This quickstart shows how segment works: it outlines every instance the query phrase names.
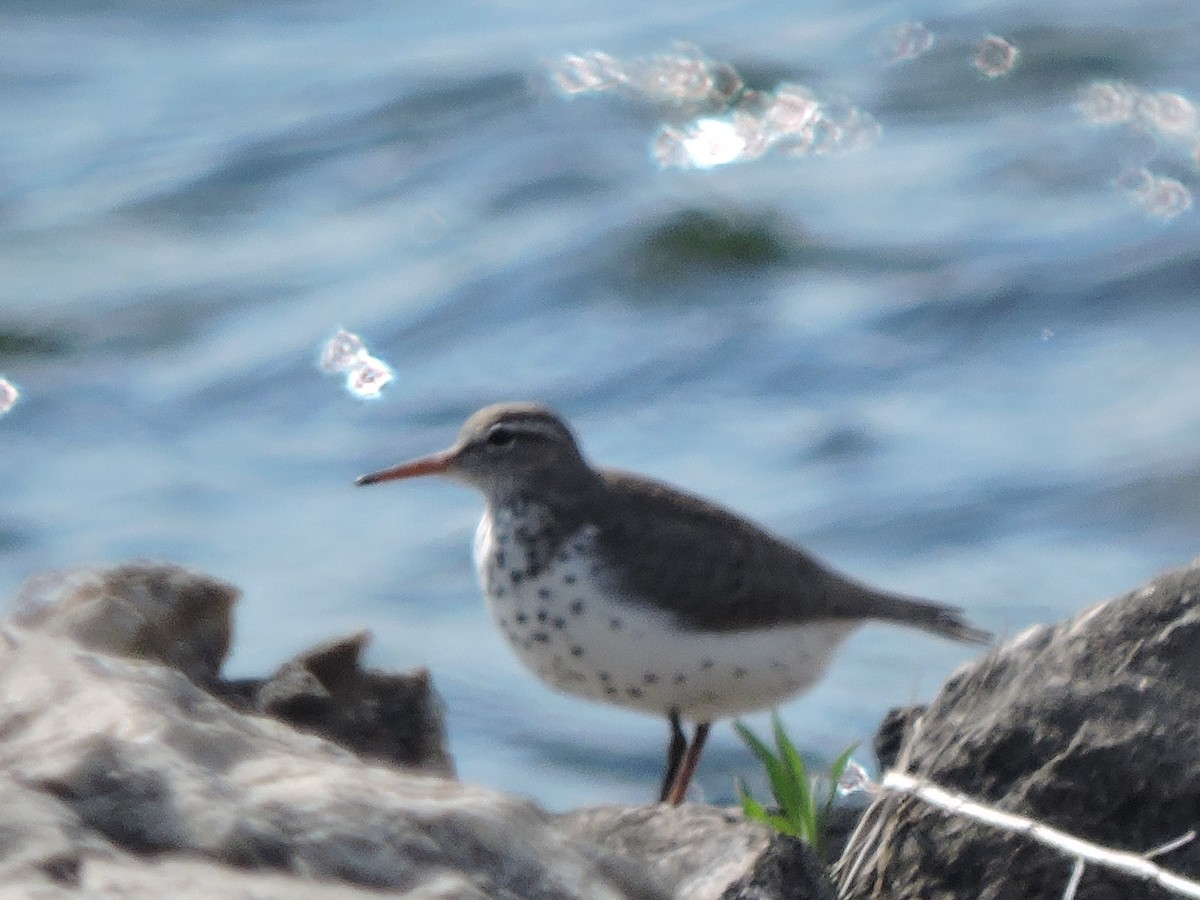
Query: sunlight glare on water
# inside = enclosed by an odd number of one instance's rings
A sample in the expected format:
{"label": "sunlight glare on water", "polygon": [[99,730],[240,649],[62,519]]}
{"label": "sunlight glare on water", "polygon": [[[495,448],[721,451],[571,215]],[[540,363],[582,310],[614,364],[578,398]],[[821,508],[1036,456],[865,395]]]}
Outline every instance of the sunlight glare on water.
{"label": "sunlight glare on water", "polygon": [[915,59],[932,49],[935,40],[934,35],[922,22],[904,22],[892,29],[889,34],[889,41],[884,53],[890,63],[899,63]]}
{"label": "sunlight glare on water", "polygon": [[1138,116],[1147,126],[1165,138],[1180,138],[1186,140],[1195,140],[1197,136],[1197,112],[1192,103],[1180,94],[1167,92],[1142,95],[1137,107]]}
{"label": "sunlight glare on water", "polygon": [[[1129,131],[1150,137],[1156,149],[1154,158],[1165,157],[1170,162],[1182,150],[1190,154],[1188,161],[1195,165],[1200,164],[1200,117],[1193,102],[1182,94],[1170,92],[1151,92],[1123,82],[1097,81],[1086,86],[1078,95],[1077,107],[1083,119],[1091,124],[1123,127]],[[1151,217],[1168,221],[1193,207],[1192,191],[1178,179],[1156,174],[1144,165],[1125,168],[1114,181],[1115,188],[1133,205]]]}
{"label": "sunlight glare on water", "polygon": [[1103,125],[1128,125],[1143,131],[1160,142],[1179,143],[1189,147],[1200,139],[1200,117],[1193,102],[1181,94],[1170,92],[1149,92],[1123,82],[1098,81],[1090,84],[1080,92],[1077,104],[1080,113],[1087,122]]}
{"label": "sunlight glare on water", "polygon": [[18,390],[15,385],[5,378],[0,377],[0,415],[4,415],[12,409],[20,395]]}
{"label": "sunlight glare on water", "polygon": [[346,373],[346,390],[359,399],[378,398],[383,388],[395,377],[391,367],[385,362],[371,355],[359,336],[344,330],[338,330],[326,343],[321,352],[320,365],[323,370],[331,374]]}
{"label": "sunlight glare on water", "polygon": [[1116,180],[1117,186],[1134,206],[1140,209],[1149,216],[1165,220],[1173,219],[1192,207],[1192,196],[1190,190],[1178,180],[1163,176],[1157,176],[1145,168],[1126,170]]}
{"label": "sunlight glare on water", "polygon": [[975,65],[979,72],[989,78],[996,78],[1009,74],[1015,66],[1019,53],[1018,49],[1002,37],[994,35],[988,35],[976,47]]}
{"label": "sunlight glare on water", "polygon": [[701,118],[682,128],[664,126],[655,142],[655,156],[659,163],[666,167],[708,168],[733,162],[747,157],[747,150],[753,143],[743,135],[736,122],[727,119]]}
{"label": "sunlight glare on water", "polygon": [[708,59],[693,44],[675,44],[675,53],[621,60],[601,51],[565,55],[550,72],[551,82],[565,95],[616,91],[645,102],[677,109],[691,108],[694,112],[720,109],[744,89],[740,76],[731,65]]}
{"label": "sunlight glare on water", "polygon": [[802,84],[782,83],[771,91],[747,89],[738,71],[729,63],[711,60],[690,45],[680,45],[676,53],[622,60],[600,51],[565,55],[550,73],[550,80],[564,96],[611,92],[657,107],[665,121],[651,142],[654,159],[664,168],[708,168],[757,159],[771,151],[793,156],[850,152],[868,147],[879,141],[880,125],[869,113],[851,105],[838,106],[822,100]]}
{"label": "sunlight glare on water", "polygon": [[367,355],[366,347],[358,336],[344,330],[338,330],[326,343],[322,351],[320,365],[328,373],[340,373],[353,369],[363,357]]}
{"label": "sunlight glare on water", "polygon": [[1122,124],[1132,120],[1139,101],[1140,92],[1131,86],[1118,82],[1094,82],[1082,91],[1079,98],[1078,105],[1081,114],[1087,121],[1098,124]]}

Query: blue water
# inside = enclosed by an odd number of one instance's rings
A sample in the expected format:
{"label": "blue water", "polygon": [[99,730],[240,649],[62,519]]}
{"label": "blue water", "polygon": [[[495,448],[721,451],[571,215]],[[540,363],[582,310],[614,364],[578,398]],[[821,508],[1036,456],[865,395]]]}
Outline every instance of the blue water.
{"label": "blue water", "polygon": [[[1194,208],[1169,221],[1139,211],[1112,184],[1123,168],[1145,166],[1196,191],[1200,178],[1189,152],[1133,130],[1084,123],[1075,101],[1085,85],[1106,78],[1200,100],[1200,7],[1193,4],[955,3],[572,4],[204,3],[181,7],[134,3],[0,5],[0,372],[22,388],[21,402],[0,421],[0,596],[39,570],[150,557],[196,565],[243,587],[231,673],[263,673],[312,642],[367,626],[376,633],[370,663],[395,668],[428,665],[447,703],[452,745],[463,777],[530,795],[552,807],[646,799],[655,787],[666,735],[664,723],[554,695],[520,669],[486,619],[469,560],[480,500],[455,484],[414,482],[356,491],[353,476],[447,444],[466,413],[496,399],[541,399],[569,415],[592,458],[662,477],[733,506],[864,579],[961,604],[977,622],[1008,636],[1128,589],[1198,553],[1200,516],[1200,230]],[[649,152],[659,114],[619,96],[560,98],[546,72],[565,53],[601,49],[620,57],[668,51],[673,40],[690,41],[764,88],[789,79],[868,109],[883,126],[878,144],[857,154],[765,159],[702,171],[659,170]],[[875,626],[853,638],[823,684],[782,711],[803,749],[819,760],[868,737],[887,707],[928,697],[970,650]],[[398,373],[380,401],[359,403],[315,367],[321,343],[341,326],[359,333]],[[662,243],[663,233],[695,212],[734,230],[768,232],[782,252],[749,266]],[[718,728],[700,778],[705,797],[729,798],[734,774],[755,768],[727,727]],[[939,36],[930,54],[887,66],[876,52],[889,27],[920,18]],[[993,32],[1021,51],[1013,73],[992,81],[970,67],[971,44]]]}

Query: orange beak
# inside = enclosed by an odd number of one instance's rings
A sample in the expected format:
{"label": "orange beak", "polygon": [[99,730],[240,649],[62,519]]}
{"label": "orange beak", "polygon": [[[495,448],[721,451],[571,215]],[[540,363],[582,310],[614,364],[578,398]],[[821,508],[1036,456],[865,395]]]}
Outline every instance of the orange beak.
{"label": "orange beak", "polygon": [[386,481],[401,479],[433,474],[445,474],[452,466],[456,455],[450,450],[442,452],[410,461],[394,467],[358,477],[354,483],[359,486],[368,485]]}

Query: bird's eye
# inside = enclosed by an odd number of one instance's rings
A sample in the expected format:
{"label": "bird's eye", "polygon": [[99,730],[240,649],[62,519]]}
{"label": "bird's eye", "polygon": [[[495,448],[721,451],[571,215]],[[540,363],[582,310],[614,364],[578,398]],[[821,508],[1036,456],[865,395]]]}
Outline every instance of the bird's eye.
{"label": "bird's eye", "polygon": [[496,426],[487,435],[487,443],[491,446],[501,448],[511,445],[515,439],[515,433],[510,429],[503,426]]}

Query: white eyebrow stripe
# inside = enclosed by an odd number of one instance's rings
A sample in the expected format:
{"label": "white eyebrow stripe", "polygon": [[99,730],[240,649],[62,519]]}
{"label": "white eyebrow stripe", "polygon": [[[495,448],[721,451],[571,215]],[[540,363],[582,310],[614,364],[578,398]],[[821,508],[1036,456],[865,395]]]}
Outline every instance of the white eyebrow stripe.
{"label": "white eyebrow stripe", "polygon": [[546,438],[552,440],[564,437],[563,429],[555,423],[545,420],[531,419],[523,420],[504,420],[494,423],[488,430],[488,434],[499,428],[509,428],[515,431]]}

